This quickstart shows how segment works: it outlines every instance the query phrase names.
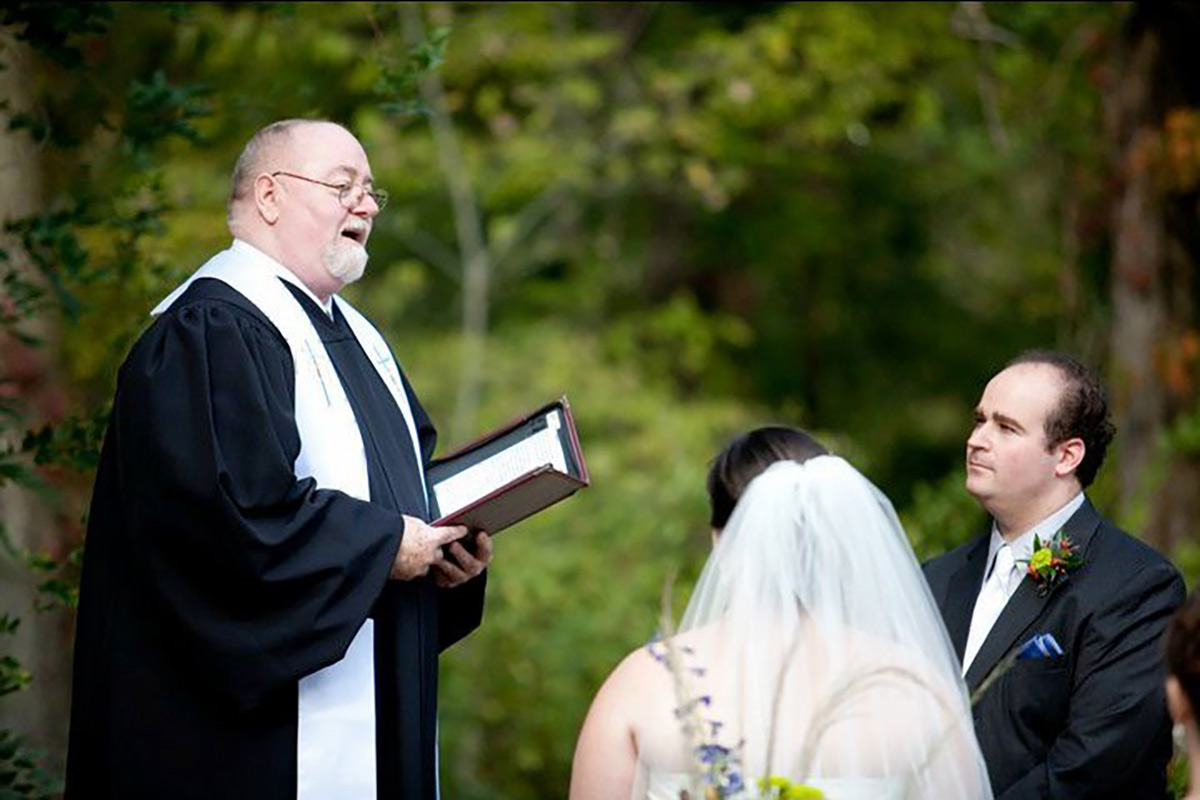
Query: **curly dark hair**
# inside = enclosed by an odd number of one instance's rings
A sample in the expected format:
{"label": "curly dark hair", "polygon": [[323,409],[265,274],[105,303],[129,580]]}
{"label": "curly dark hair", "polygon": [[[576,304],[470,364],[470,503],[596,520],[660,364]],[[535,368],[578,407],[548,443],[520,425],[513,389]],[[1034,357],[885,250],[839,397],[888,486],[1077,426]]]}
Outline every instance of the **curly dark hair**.
{"label": "curly dark hair", "polygon": [[1062,352],[1047,350],[1030,350],[1022,353],[1008,363],[1006,368],[1022,364],[1043,364],[1056,368],[1064,382],[1057,405],[1047,416],[1044,426],[1047,448],[1052,449],[1070,438],[1080,438],[1085,446],[1085,454],[1075,474],[1084,489],[1091,485],[1103,462],[1116,430],[1111,420],[1107,396],[1096,375],[1079,360]]}
{"label": "curly dark hair", "polygon": [[1168,672],[1178,680],[1193,709],[1200,710],[1200,592],[1193,591],[1175,614],[1169,627],[1165,640],[1165,659]]}
{"label": "curly dark hair", "polygon": [[719,529],[725,526],[738,500],[749,483],[776,461],[790,460],[800,463],[814,457],[828,454],[827,449],[808,433],[800,429],[786,426],[773,425],[758,428],[735,438],[715,457],[709,468],[707,483],[711,512],[710,519],[712,527]]}

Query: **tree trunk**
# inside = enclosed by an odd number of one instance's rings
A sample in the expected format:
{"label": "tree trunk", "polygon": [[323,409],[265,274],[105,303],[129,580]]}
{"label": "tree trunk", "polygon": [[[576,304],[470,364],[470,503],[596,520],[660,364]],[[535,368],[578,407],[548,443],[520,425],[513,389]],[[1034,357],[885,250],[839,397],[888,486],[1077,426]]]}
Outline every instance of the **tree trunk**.
{"label": "tree trunk", "polygon": [[[70,677],[70,624],[62,611],[35,611],[38,579],[22,561],[0,553],[0,610],[21,618],[16,640],[0,642],[1,652],[13,654],[34,676],[29,688],[0,699],[0,727],[23,735],[29,745],[48,754],[51,768],[61,769],[66,746]],[[23,424],[34,427],[57,421],[65,411],[64,393],[52,370],[55,337],[53,321],[44,313],[19,327],[42,341],[38,347],[31,346],[0,330],[0,392],[23,403]],[[8,483],[0,491],[0,521],[14,546],[23,551],[46,553],[57,559],[63,558],[70,545],[64,532],[72,527],[33,491]],[[5,222],[35,213],[42,207],[39,151],[25,132],[12,132],[0,127],[0,167],[4,177],[0,200],[0,221]],[[29,109],[28,87],[33,86],[33,57],[28,50],[6,41],[4,55],[5,69],[0,72],[0,97],[8,101],[10,114]],[[33,271],[23,260],[19,243],[4,235],[0,247],[9,254],[14,269]],[[21,431],[8,426],[1,446],[20,446]]]}
{"label": "tree trunk", "polygon": [[[457,398],[449,442],[463,441],[474,432],[482,389],[486,358],[492,261],[487,245],[482,217],[475,199],[473,186],[454,125],[446,106],[445,95],[440,75],[434,70],[423,76],[419,83],[420,93],[429,110],[429,120],[438,157],[451,198],[462,278],[462,350]],[[414,47],[425,41],[425,31],[419,8],[410,3],[400,9],[408,46]]]}
{"label": "tree trunk", "polygon": [[1145,538],[1167,552],[1182,539],[1194,538],[1200,518],[1200,454],[1163,446],[1164,436],[1181,414],[1196,414],[1200,368],[1195,272],[1200,249],[1197,203],[1200,160],[1200,128],[1179,123],[1199,119],[1200,79],[1194,42],[1200,30],[1200,15],[1185,3],[1144,4],[1134,6],[1115,52],[1111,81],[1105,96],[1106,135],[1111,146],[1116,183],[1112,220],[1114,253],[1112,279],[1113,325],[1112,335],[1113,403],[1119,436],[1115,453],[1121,507],[1142,511]]}

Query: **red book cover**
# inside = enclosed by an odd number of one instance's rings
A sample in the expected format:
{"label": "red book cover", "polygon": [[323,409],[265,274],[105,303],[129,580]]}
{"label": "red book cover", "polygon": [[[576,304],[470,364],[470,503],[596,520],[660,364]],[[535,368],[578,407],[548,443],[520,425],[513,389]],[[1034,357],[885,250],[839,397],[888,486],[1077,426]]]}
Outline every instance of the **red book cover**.
{"label": "red book cover", "polygon": [[558,433],[554,438],[560,448],[564,469],[549,463],[532,463],[510,475],[501,484],[458,505],[458,509],[443,513],[434,525],[460,525],[494,534],[564,499],[591,484],[569,404],[565,396],[486,434],[430,464],[426,476],[437,497],[437,486],[464,474],[469,470],[495,468],[496,461],[516,452],[537,435],[546,445],[547,428]]}

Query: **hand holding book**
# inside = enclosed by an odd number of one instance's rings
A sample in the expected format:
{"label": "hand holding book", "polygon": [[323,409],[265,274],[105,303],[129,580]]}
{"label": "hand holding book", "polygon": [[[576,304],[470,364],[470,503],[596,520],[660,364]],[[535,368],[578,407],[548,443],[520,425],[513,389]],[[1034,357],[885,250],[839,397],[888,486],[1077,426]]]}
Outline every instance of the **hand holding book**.
{"label": "hand holding book", "polygon": [[441,588],[453,588],[467,582],[482,573],[491,562],[493,551],[490,535],[481,531],[452,542],[444,548],[444,555],[431,566],[435,584]]}

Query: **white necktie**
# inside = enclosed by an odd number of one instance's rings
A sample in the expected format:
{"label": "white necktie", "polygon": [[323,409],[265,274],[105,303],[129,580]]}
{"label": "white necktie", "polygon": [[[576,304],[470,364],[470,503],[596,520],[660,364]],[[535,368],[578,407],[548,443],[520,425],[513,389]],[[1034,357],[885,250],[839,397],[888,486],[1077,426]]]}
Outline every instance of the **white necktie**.
{"label": "white necktie", "polygon": [[983,643],[1009,599],[1009,588],[1015,564],[1012,549],[1006,542],[997,551],[991,573],[983,585],[974,608],[963,660],[963,674],[965,675]]}

